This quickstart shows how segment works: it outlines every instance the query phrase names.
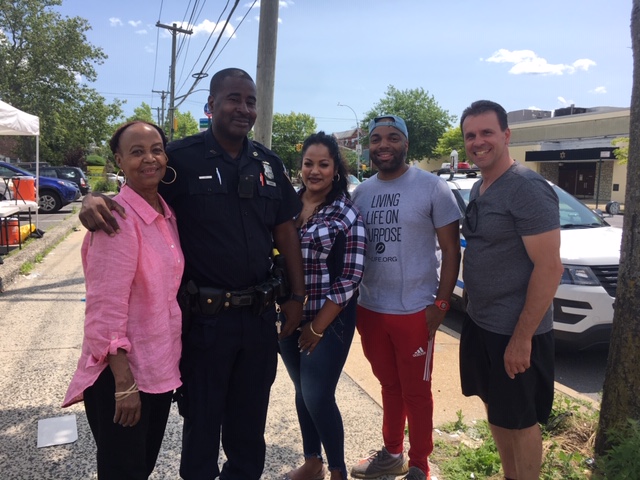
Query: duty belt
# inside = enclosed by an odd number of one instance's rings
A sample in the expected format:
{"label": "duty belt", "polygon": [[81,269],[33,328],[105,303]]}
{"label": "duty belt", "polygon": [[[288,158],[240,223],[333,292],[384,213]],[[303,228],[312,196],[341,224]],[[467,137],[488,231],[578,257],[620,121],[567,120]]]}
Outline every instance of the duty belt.
{"label": "duty belt", "polygon": [[251,288],[246,290],[240,291],[226,291],[224,294],[224,302],[223,304],[224,308],[237,307],[242,307],[249,306],[253,305],[256,301],[256,294],[255,289]]}
{"label": "duty belt", "polygon": [[277,279],[271,278],[261,284],[245,290],[233,291],[214,287],[200,286],[196,285],[194,281],[189,281],[185,287],[192,300],[190,303],[192,313],[200,315],[211,316],[216,315],[224,309],[248,307],[252,307],[254,313],[259,315],[263,313],[266,309],[274,304],[279,294],[279,283]]}

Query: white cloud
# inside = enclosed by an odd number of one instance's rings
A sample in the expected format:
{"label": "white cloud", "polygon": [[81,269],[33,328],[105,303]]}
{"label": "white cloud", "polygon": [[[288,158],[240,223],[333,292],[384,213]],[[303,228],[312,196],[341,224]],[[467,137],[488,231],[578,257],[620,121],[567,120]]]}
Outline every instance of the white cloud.
{"label": "white cloud", "polygon": [[[212,32],[217,33],[221,32],[226,22],[222,21],[217,24],[214,22],[206,19],[197,25],[191,25],[183,24],[180,22],[172,22],[184,29],[189,29],[193,30],[193,35],[203,34],[210,35]],[[228,23],[225,30],[223,35],[226,37],[230,37],[235,38],[235,27]],[[168,33],[165,34],[169,35]]]}
{"label": "white cloud", "polygon": [[146,35],[148,33],[146,29],[143,29],[135,31],[136,34],[141,35]]}
{"label": "white cloud", "polygon": [[149,44],[145,46],[144,49],[147,53],[155,53],[155,45],[153,44]]}
{"label": "white cloud", "polygon": [[557,99],[559,103],[563,106],[569,106],[576,103],[572,100],[567,100],[563,97],[562,96],[558,96]]}
{"label": "white cloud", "polygon": [[123,23],[119,18],[115,17],[110,17],[109,20],[110,26],[114,27],[123,25]]}
{"label": "white cloud", "polygon": [[134,28],[139,26],[139,25],[143,22],[139,20],[137,21],[129,20],[127,23]]}
{"label": "white cloud", "polygon": [[500,49],[495,52],[485,61],[495,63],[509,63],[513,65],[508,72],[515,75],[526,74],[549,75],[562,75],[566,73],[571,74],[578,70],[586,71],[591,67],[596,66],[595,62],[589,59],[578,59],[570,65],[566,64],[549,64],[546,59],[539,57],[533,50],[518,50],[512,51],[505,49]]}
{"label": "white cloud", "polygon": [[606,94],[607,92],[607,90],[605,86],[599,86],[589,92],[591,93],[602,94]]}
{"label": "white cloud", "polygon": [[573,62],[572,66],[577,70],[581,70],[588,71],[589,68],[596,65],[597,64],[593,61],[589,59],[580,59]]}

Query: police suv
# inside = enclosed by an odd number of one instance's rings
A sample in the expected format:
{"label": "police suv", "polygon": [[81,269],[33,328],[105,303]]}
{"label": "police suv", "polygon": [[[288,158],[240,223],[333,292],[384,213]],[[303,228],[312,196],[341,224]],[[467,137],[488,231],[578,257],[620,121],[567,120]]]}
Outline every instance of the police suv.
{"label": "police suv", "polygon": [[[619,264],[622,229],[610,226],[601,216],[595,213],[570,194],[550,182],[559,199],[561,232],[560,256],[565,269],[553,302],[554,312],[554,329],[557,349],[565,350],[581,350],[608,344],[612,325]],[[475,172],[469,175],[464,174],[446,175],[447,182],[457,200],[462,213],[465,211],[471,188],[480,178]],[[466,299],[461,267],[459,277],[454,292],[454,304],[464,310]],[[463,252],[467,242],[461,237],[461,244]]]}

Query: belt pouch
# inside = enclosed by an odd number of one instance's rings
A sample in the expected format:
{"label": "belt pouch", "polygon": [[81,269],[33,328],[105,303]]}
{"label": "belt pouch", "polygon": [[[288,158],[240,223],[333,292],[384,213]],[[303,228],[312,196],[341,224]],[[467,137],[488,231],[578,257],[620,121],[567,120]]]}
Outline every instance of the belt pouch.
{"label": "belt pouch", "polygon": [[202,315],[211,316],[215,315],[221,311],[224,297],[224,290],[222,289],[211,287],[205,287],[199,286],[198,301]]}
{"label": "belt pouch", "polygon": [[274,302],[274,290],[272,286],[267,282],[262,284],[255,287],[255,297],[256,301],[253,310],[255,315],[261,315],[266,310],[268,306]]}

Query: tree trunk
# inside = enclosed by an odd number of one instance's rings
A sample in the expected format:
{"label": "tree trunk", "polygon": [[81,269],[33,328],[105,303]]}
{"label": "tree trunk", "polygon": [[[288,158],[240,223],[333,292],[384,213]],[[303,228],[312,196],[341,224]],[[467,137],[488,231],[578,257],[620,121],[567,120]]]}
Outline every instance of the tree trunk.
{"label": "tree trunk", "polygon": [[640,165],[640,0],[633,0],[631,20],[631,31],[633,55],[633,83],[630,112],[630,137],[624,216],[622,246],[612,334],[606,371],[598,430],[595,447],[596,453],[599,457],[612,446],[608,431],[627,426],[627,419],[640,420],[640,339]]}

